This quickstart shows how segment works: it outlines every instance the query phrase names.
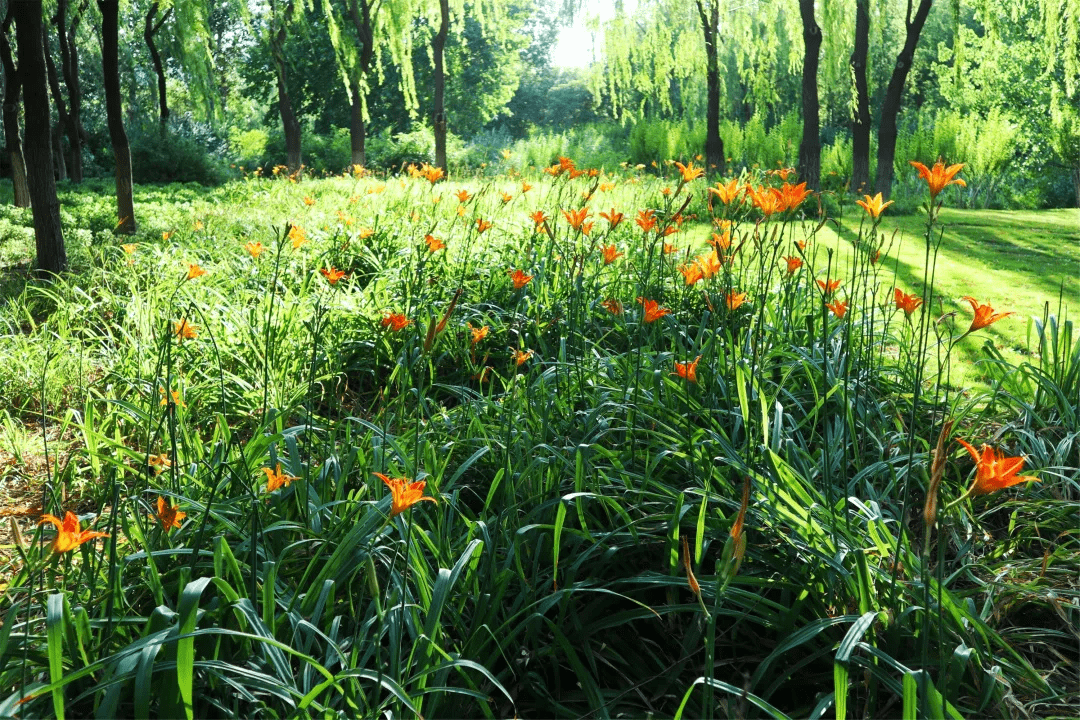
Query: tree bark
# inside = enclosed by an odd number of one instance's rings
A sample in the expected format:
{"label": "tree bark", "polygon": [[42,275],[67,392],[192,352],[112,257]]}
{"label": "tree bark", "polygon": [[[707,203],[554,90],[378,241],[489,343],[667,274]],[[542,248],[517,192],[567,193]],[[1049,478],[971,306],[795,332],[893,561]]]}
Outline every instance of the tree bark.
{"label": "tree bark", "polygon": [[434,95],[433,124],[435,147],[435,164],[448,175],[448,169],[446,153],[447,120],[445,112],[445,79],[444,62],[445,46],[448,33],[449,19],[449,7],[448,0],[439,0],[440,12],[440,22],[439,29],[432,39],[432,46],[434,58]]}
{"label": "tree bark", "polygon": [[870,187],[870,145],[871,121],[867,75],[867,68],[869,37],[869,0],[856,0],[856,10],[854,48],[850,62],[854,79],[856,96],[855,112],[852,124],[852,174],[850,187],[854,192],[862,194],[868,192]]}
{"label": "tree bark", "polygon": [[171,6],[158,22],[154,22],[158,12],[159,4],[156,0],[151,5],[145,17],[144,34],[144,39],[149,49],[153,66],[157,79],[159,103],[159,114],[161,131],[164,135],[170,113],[167,100],[166,83],[166,78],[161,58],[154,41],[154,37],[172,12]]}
{"label": "tree bark", "polygon": [[350,126],[351,162],[353,166],[365,167],[366,163],[366,141],[365,124],[363,116],[362,99],[360,95],[361,90],[359,83],[353,81],[349,84],[352,96]]}
{"label": "tree bark", "polygon": [[802,21],[805,52],[802,76],[802,95],[803,129],[798,156],[797,171],[801,180],[805,181],[810,189],[820,190],[820,104],[818,90],[818,72],[822,39],[820,26],[816,22],[814,14],[814,0],[799,0],[800,12]]}
{"label": "tree bark", "polygon": [[83,180],[82,147],[84,131],[81,124],[81,87],[78,75],[79,70],[78,53],[75,38],[77,28],[86,9],[88,0],[84,0],[72,19],[70,29],[67,25],[67,0],[58,0],[57,11],[54,21],[57,29],[60,53],[60,69],[68,94],[67,122],[65,124],[65,132],[68,138],[70,153],[68,168],[69,179],[79,184]]}
{"label": "tree bark", "polygon": [[42,0],[20,0],[11,4],[15,24],[19,58],[19,69],[23,82],[26,125],[25,144],[28,183],[35,231],[38,273],[46,278],[66,270],[67,261],[53,170],[50,125],[50,110],[42,27]]}
{"label": "tree bark", "polygon": [[108,128],[116,162],[116,186],[118,209],[118,221],[116,232],[124,234],[136,233],[137,227],[134,213],[131,159],[129,141],[124,127],[119,72],[118,37],[118,0],[97,0],[102,16],[102,59]]}
{"label": "tree bark", "polygon": [[62,139],[64,130],[69,122],[68,115],[61,91],[55,65],[52,59],[50,49],[45,41],[46,39],[43,32],[43,52],[46,66],[48,85],[51,92],[59,121],[57,126],[53,128],[51,140],[53,144],[53,157],[57,173],[57,179],[64,182],[67,178],[67,170],[64,156]]}
{"label": "tree bark", "polygon": [[284,48],[287,37],[286,27],[293,10],[293,2],[290,0],[285,10],[277,18],[278,26],[271,34],[271,53],[277,76],[278,106],[284,130],[287,158],[287,167],[290,173],[296,173],[300,168],[302,163],[301,128],[293,107],[287,88],[287,68],[284,55]]}
{"label": "tree bark", "polygon": [[1076,197],[1076,207],[1080,209],[1080,164],[1078,164],[1073,166],[1071,171]]}
{"label": "tree bark", "polygon": [[3,119],[5,142],[11,160],[14,197],[14,206],[19,207],[31,207],[25,160],[23,156],[20,126],[20,113],[22,82],[21,77],[15,66],[8,34],[13,17],[10,4],[0,35],[0,60],[3,64],[4,82]]}
{"label": "tree bark", "polygon": [[720,115],[720,86],[718,52],[719,12],[719,0],[709,0],[709,7],[707,12],[701,0],[697,0],[697,7],[700,19],[705,43],[707,62],[707,91],[705,161],[708,174],[723,173],[725,168],[724,145],[719,131]]}
{"label": "tree bark", "polygon": [[905,43],[897,58],[884,98],[878,136],[878,144],[876,182],[875,190],[886,200],[890,197],[894,171],[895,147],[898,133],[897,120],[901,104],[904,86],[912,64],[919,37],[934,0],[921,0],[913,18],[911,14],[912,0],[908,0]]}
{"label": "tree bark", "polygon": [[359,76],[350,81],[350,93],[352,97],[350,133],[352,164],[362,166],[366,165],[366,130],[363,114],[364,98],[361,94],[367,86],[366,80],[374,54],[374,32],[372,14],[372,2],[368,0],[350,0],[348,8],[349,14],[361,46],[358,61],[357,69]]}

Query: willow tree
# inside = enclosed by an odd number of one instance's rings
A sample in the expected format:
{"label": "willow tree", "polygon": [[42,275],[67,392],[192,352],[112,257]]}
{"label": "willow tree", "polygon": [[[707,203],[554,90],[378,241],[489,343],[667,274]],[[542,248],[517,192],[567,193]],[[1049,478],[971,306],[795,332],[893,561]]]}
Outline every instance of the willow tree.
{"label": "willow tree", "polygon": [[882,104],[878,136],[876,181],[874,189],[886,199],[890,198],[894,171],[894,164],[896,144],[898,133],[898,118],[907,77],[913,64],[915,53],[921,33],[934,0],[920,0],[917,7],[909,0],[907,4],[904,19],[905,32],[903,45],[896,58]]}
{"label": "willow tree", "polygon": [[415,109],[417,102],[412,63],[412,45],[414,12],[412,0],[323,0],[327,27],[350,104],[350,131],[351,161],[354,166],[364,166],[366,162],[366,126],[369,121],[368,100],[374,81],[382,82],[384,63],[388,61],[400,68],[401,88],[406,106]]}
{"label": "willow tree", "polygon": [[[214,6],[214,0],[148,0],[143,14],[143,37],[148,49],[157,83],[158,111],[159,121],[162,132],[167,128],[170,112],[167,94],[167,77],[164,53],[173,61],[183,76],[185,86],[192,99],[202,103],[208,118],[213,118],[215,105],[213,97],[217,91],[213,79],[215,71],[213,55],[210,48],[211,40],[209,18]],[[235,10],[235,2],[220,3],[230,10]]]}
{"label": "willow tree", "polygon": [[288,60],[286,56],[286,42],[290,33],[302,20],[306,11],[311,9],[310,0],[270,0],[269,9],[267,39],[276,76],[279,114],[282,122],[286,148],[286,164],[290,172],[297,172],[302,164],[302,147],[301,126],[290,96],[288,82]]}

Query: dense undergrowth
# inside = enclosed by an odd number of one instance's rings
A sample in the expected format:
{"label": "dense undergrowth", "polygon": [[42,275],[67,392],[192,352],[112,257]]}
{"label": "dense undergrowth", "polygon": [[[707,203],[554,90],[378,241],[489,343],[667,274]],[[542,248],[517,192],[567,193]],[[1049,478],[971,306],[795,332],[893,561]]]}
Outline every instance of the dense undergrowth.
{"label": "dense undergrowth", "polygon": [[[177,188],[141,213],[150,230],[122,246],[113,236],[108,199],[87,193],[83,206],[64,205],[76,271],[43,285],[9,271],[4,281],[4,418],[68,442],[60,463],[46,444],[41,513],[77,512],[82,526],[106,534],[60,553],[51,528],[18,539],[4,563],[0,634],[0,715],[215,717],[221,716],[632,717],[1043,717],[1072,714],[1077,692],[1080,342],[1060,306],[1040,319],[1030,361],[1014,366],[986,343],[987,392],[961,393],[950,384],[955,345],[981,342],[970,312],[941,314],[934,287],[937,205],[928,204],[924,270],[918,286],[900,286],[874,218],[819,220],[815,201],[774,173],[743,177],[731,199],[692,177],[578,172],[567,163],[547,175],[433,183],[420,175],[293,182],[281,174],[204,191]],[[965,498],[975,464],[955,438],[1025,458],[1034,483]],[[428,501],[402,511],[376,473],[425,483]],[[2,227],[12,249],[26,238],[28,218],[8,211]],[[853,241],[843,252],[817,236],[842,222]],[[983,463],[974,487],[1008,474]]]}

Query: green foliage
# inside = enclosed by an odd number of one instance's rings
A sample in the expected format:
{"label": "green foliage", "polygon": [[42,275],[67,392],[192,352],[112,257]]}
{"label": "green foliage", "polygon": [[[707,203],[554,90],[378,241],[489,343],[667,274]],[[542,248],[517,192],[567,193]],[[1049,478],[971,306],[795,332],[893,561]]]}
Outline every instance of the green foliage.
{"label": "green foliage", "polygon": [[219,184],[229,176],[224,161],[224,143],[212,135],[204,133],[194,134],[189,128],[173,124],[163,135],[159,127],[141,127],[130,133],[130,145],[134,180],[139,183],[158,182],[194,182],[206,185]]}

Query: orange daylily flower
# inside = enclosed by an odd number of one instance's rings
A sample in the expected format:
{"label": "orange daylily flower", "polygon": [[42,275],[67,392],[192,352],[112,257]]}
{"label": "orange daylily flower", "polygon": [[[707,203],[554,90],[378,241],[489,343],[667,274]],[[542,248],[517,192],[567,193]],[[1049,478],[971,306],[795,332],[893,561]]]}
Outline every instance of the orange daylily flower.
{"label": "orange daylily flower", "polygon": [[440,239],[439,239],[429,234],[425,236],[425,241],[428,247],[429,252],[433,253],[446,247],[445,243]]}
{"label": "orange daylily flower", "polygon": [[833,293],[839,286],[841,284],[841,280],[830,280],[826,279],[825,281],[817,280],[817,283],[824,293],[824,294],[829,295]]}
{"label": "orange daylily flower", "polygon": [[589,213],[588,207],[584,207],[578,210],[566,210],[562,211],[564,216],[571,227],[575,229],[580,229]]}
{"label": "orange daylily flower", "polygon": [[908,317],[923,303],[923,299],[913,294],[907,294],[903,292],[898,288],[894,288],[894,300],[896,308],[904,310]]}
{"label": "orange daylily flower", "polygon": [[403,314],[388,312],[383,318],[380,323],[384,328],[388,328],[394,332],[397,332],[412,324],[412,321]]}
{"label": "orange daylily flower", "polygon": [[714,247],[715,250],[726,250],[730,248],[731,244],[730,230],[725,230],[722,234],[712,233],[711,237],[708,241],[710,245]]}
{"label": "orange daylily flower", "polygon": [[359,229],[358,234],[358,238],[362,240],[374,235],[374,230],[370,228],[364,227]]}
{"label": "orange daylily flower", "polygon": [[172,466],[172,462],[168,455],[161,453],[162,454],[149,456],[148,461],[149,465],[155,468],[155,474],[159,474]]}
{"label": "orange daylily flower", "polygon": [[[183,400],[179,390],[173,390],[171,393],[172,403],[182,408],[187,408],[186,404]],[[160,405],[164,406],[168,405],[169,401],[167,396],[163,387],[159,387],[158,390],[161,396]]]}
{"label": "orange daylily flower", "polygon": [[921,163],[913,161],[909,161],[911,165],[917,169],[920,177],[927,181],[932,201],[945,187],[955,184],[966,188],[966,183],[963,179],[954,177],[966,165],[956,164],[946,167],[939,158],[931,170]]}
{"label": "orange daylily flower", "polygon": [[123,244],[121,246],[125,253],[129,255],[134,254],[137,248],[137,244],[133,243]]}
{"label": "orange daylily flower", "polygon": [[549,219],[542,210],[537,210],[529,216],[534,223],[538,231],[548,219]]}
{"label": "orange daylily flower", "polygon": [[85,530],[80,530],[80,523],[77,516],[70,511],[66,511],[62,521],[58,518],[50,514],[43,514],[38,524],[52,523],[57,528],[57,535],[50,547],[54,553],[65,553],[88,541],[98,538],[110,537],[107,533]]}
{"label": "orange daylily flower", "polygon": [[726,304],[728,309],[732,311],[736,310],[746,301],[747,293],[741,293],[729,292],[726,297]]}
{"label": "orange daylily flower", "polygon": [[501,191],[500,196],[501,201],[505,204],[509,202],[513,199],[512,195]]}
{"label": "orange daylily flower", "polygon": [[598,184],[598,190],[602,192],[607,192],[612,190],[615,186],[615,182],[603,182]]}
{"label": "orange daylily flower", "polygon": [[196,220],[193,226],[194,231],[198,232],[204,229],[205,226],[202,220]]}
{"label": "orange daylily flower", "polygon": [[639,212],[635,222],[644,232],[648,232],[656,227],[657,221],[655,217],[655,211],[651,209],[646,209]]}
{"label": "orange daylily flower", "polygon": [[521,190],[522,194],[526,193],[533,188],[533,185],[523,181],[522,183]]}
{"label": "orange daylily flower", "polygon": [[614,262],[617,258],[622,257],[623,253],[618,252],[616,245],[612,244],[610,245],[602,246],[601,248],[605,265],[609,265]]}
{"label": "orange daylily flower", "polygon": [[488,336],[490,331],[489,326],[485,325],[478,328],[473,327],[470,323],[466,322],[467,326],[471,335],[471,344],[475,345],[480,342]]}
{"label": "orange daylily flower", "polygon": [[429,165],[425,162],[421,167],[420,171],[421,175],[433,185],[445,176],[442,168]]}
{"label": "orange daylily flower", "polygon": [[687,183],[703,176],[705,173],[705,169],[695,167],[692,160],[684,166],[681,162],[676,161],[674,164],[679,169],[683,182]]}
{"label": "orange daylily flower", "polygon": [[522,351],[516,350],[512,350],[512,356],[516,366],[520,367],[523,364],[533,355],[533,350],[528,350]]}
{"label": "orange daylily flower", "polygon": [[801,258],[793,256],[786,256],[784,259],[787,265],[787,271],[789,275],[793,274],[801,268],[804,264]]}
{"label": "orange daylily flower", "polygon": [[321,267],[320,272],[325,278],[330,285],[336,285],[338,281],[348,276],[346,273],[331,266],[329,269]]}
{"label": "orange daylily flower", "polygon": [[574,169],[575,165],[573,160],[567,157],[560,156],[558,159],[558,164],[561,171],[568,171]]}
{"label": "orange daylily flower", "polygon": [[256,260],[265,249],[261,242],[249,242],[244,245],[244,249]]}
{"label": "orange daylily flower", "polygon": [[696,262],[685,265],[679,266],[678,270],[683,275],[686,286],[691,286],[702,280],[704,276],[701,268]]}
{"label": "orange daylily flower", "polygon": [[482,234],[484,232],[488,230],[493,226],[491,222],[486,221],[481,218],[477,218],[477,230],[478,234]]}
{"label": "orange daylily flower", "polygon": [[300,478],[283,473],[281,463],[277,463],[274,471],[267,467],[261,468],[267,477],[267,483],[266,492],[271,493],[284,486],[286,487],[294,481]]}
{"label": "orange daylily flower", "polygon": [[888,206],[895,202],[891,200],[883,203],[882,193],[878,192],[873,198],[869,195],[864,195],[865,200],[856,200],[856,204],[864,208],[867,214],[874,219],[878,219],[882,211]]}
{"label": "orange daylily flower", "polygon": [[798,208],[806,198],[814,193],[806,188],[806,182],[799,183],[798,185],[794,185],[784,182],[780,189],[781,201],[784,210],[794,210]]}
{"label": "orange daylily flower", "polygon": [[181,342],[186,339],[195,339],[197,336],[197,326],[188,323],[186,319],[182,319],[179,321],[174,321],[173,325],[174,332]]}
{"label": "orange daylily flower", "polygon": [[685,379],[689,382],[697,384],[696,368],[702,356],[698,355],[693,361],[687,362],[674,362],[674,374]]}
{"label": "orange daylily flower", "polygon": [[208,273],[196,263],[194,264],[190,264],[187,273],[187,279],[190,280],[200,277]]}
{"label": "orange daylily flower", "polygon": [[999,320],[1012,314],[1012,311],[1008,312],[995,314],[993,309],[989,304],[981,305],[973,298],[969,296],[966,296],[961,299],[967,300],[971,305],[974,311],[974,317],[967,333],[970,333],[990,325]]}
{"label": "orange daylily flower", "polygon": [[417,481],[411,482],[406,478],[391,478],[384,474],[376,472],[372,473],[381,480],[389,489],[392,497],[390,514],[391,518],[406,510],[421,501],[429,501],[435,503],[436,499],[422,495],[423,491],[426,485],[426,481]]}
{"label": "orange daylily flower", "polygon": [[292,249],[297,249],[307,242],[306,232],[302,227],[295,225],[291,226],[287,238],[291,241]]}
{"label": "orange daylily flower", "polygon": [[614,298],[609,298],[599,304],[606,309],[613,315],[622,315],[624,311],[623,304],[618,300]]}
{"label": "orange daylily flower", "polygon": [[593,227],[595,223],[591,221],[583,223],[581,227],[581,231],[585,236],[589,236]]}
{"label": "orange daylily flower", "polygon": [[644,323],[651,323],[672,312],[669,309],[660,307],[657,301],[648,299],[642,297],[638,297],[637,302],[643,305],[644,311]]}
{"label": "orange daylily flower", "polygon": [[741,189],[738,178],[734,178],[725,185],[719,181],[715,188],[709,187],[708,192],[716,196],[724,205],[729,205],[739,197]]}
{"label": "orange daylily flower", "polygon": [[696,264],[700,267],[702,275],[705,279],[710,279],[720,271],[722,267],[722,260],[715,250],[713,252],[697,256]]}
{"label": "orange daylily flower", "polygon": [[465,203],[472,197],[470,193],[465,189],[463,189],[454,194],[461,203]]}
{"label": "orange daylily flower", "polygon": [[600,216],[608,221],[610,230],[614,230],[621,222],[624,218],[624,214],[617,212],[615,208],[611,208],[610,212],[600,212]]}
{"label": "orange daylily flower", "polygon": [[156,519],[158,519],[166,533],[172,529],[181,527],[181,523],[186,516],[186,513],[179,511],[179,506],[174,506],[170,503],[167,503],[164,497],[159,496],[157,502],[157,514]]}
{"label": "orange daylily flower", "polygon": [[782,194],[777,189],[760,187],[756,189],[748,185],[746,188],[746,192],[751,199],[753,205],[767,218],[776,213],[783,212],[786,208]]}
{"label": "orange daylily flower", "polygon": [[841,319],[845,317],[848,307],[847,303],[839,300],[836,300],[826,305],[837,317]]}
{"label": "orange daylily flower", "polygon": [[516,269],[510,272],[512,282],[515,290],[521,289],[530,282],[533,276],[525,273],[520,269]]}
{"label": "orange daylily flower", "polygon": [[956,439],[966,449],[976,463],[976,477],[971,487],[964,495],[977,494],[988,494],[1026,481],[1040,481],[1037,477],[1016,475],[1024,467],[1025,457],[1016,457],[1010,458],[1000,454],[988,445],[984,445],[981,456],[970,444],[961,439]]}
{"label": "orange daylily flower", "polygon": [[174,233],[171,231],[164,231],[162,234],[162,240],[164,241],[168,241]]}
{"label": "orange daylily flower", "polygon": [[304,204],[308,206],[313,206],[316,202],[314,198],[310,196],[305,196],[303,199]]}

